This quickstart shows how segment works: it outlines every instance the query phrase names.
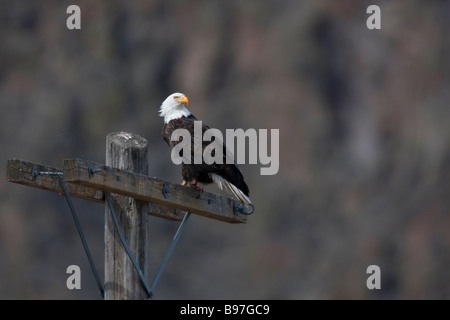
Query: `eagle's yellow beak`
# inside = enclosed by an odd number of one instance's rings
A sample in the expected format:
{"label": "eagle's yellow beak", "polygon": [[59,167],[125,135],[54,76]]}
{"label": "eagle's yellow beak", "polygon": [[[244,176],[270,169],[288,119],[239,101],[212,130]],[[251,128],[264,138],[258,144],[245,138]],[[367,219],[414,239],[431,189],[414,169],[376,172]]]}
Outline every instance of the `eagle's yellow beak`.
{"label": "eagle's yellow beak", "polygon": [[188,104],[188,98],[186,96],[182,96],[178,98],[175,100],[175,101],[179,103],[184,103]]}

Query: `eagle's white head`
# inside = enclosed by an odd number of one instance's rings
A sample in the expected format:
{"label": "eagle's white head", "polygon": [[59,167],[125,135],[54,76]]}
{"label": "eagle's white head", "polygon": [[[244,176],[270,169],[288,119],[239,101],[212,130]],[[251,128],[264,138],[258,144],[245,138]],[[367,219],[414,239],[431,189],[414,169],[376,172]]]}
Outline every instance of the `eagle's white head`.
{"label": "eagle's white head", "polygon": [[180,93],[173,93],[166,98],[163,102],[160,108],[159,113],[160,117],[164,117],[164,123],[167,123],[172,120],[191,115],[190,111],[185,107],[188,103],[188,98],[184,94]]}

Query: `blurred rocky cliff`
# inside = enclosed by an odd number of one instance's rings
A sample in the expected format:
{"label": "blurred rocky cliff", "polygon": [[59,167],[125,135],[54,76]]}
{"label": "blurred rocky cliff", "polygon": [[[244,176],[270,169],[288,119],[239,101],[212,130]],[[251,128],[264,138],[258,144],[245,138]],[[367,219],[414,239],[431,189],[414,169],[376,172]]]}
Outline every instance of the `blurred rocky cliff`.
{"label": "blurred rocky cliff", "polygon": [[[260,165],[242,165],[256,209],[246,225],[230,225],[198,217],[192,217],[155,291],[156,299],[295,299],[450,298],[450,80],[450,1],[363,1],[359,0],[281,1],[72,1],[81,7],[82,30],[67,30],[66,1],[0,1],[0,151],[0,299],[99,299],[96,287],[64,199],[57,195],[5,182],[7,158],[18,158],[59,167],[63,158],[77,157],[104,163],[106,134],[116,131],[130,131],[149,139],[149,175],[181,183],[180,168],[170,162],[170,152],[160,135],[163,120],[157,116],[160,104],[169,94],[179,91],[188,95],[190,111],[210,126],[223,130],[230,128],[280,129],[280,171],[274,176],[261,176]],[[75,204],[98,267],[103,268],[103,206],[76,199]],[[155,272],[178,224],[150,217],[150,279]],[[82,291],[71,291],[66,288],[66,268],[75,263],[82,269]],[[381,267],[382,290],[369,291],[366,286],[366,267],[375,264]],[[368,30],[366,8],[372,4],[381,6],[382,30]]]}

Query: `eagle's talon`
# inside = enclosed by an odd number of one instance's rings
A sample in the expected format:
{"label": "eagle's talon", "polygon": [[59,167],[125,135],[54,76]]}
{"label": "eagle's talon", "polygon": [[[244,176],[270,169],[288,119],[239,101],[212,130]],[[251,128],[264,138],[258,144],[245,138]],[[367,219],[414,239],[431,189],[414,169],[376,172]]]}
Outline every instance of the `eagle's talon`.
{"label": "eagle's talon", "polygon": [[203,188],[202,187],[198,185],[198,180],[196,179],[195,178],[191,186],[195,189],[199,191],[203,191]]}

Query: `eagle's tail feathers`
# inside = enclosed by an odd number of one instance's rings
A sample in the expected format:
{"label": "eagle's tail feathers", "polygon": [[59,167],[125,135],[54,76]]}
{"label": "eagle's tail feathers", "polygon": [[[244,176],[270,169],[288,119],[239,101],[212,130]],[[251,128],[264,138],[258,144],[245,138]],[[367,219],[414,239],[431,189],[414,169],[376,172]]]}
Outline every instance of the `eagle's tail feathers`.
{"label": "eagle's tail feathers", "polygon": [[227,180],[216,174],[211,174],[211,178],[218,186],[221,190],[224,190],[229,192],[233,194],[244,206],[248,207],[252,206],[252,203],[248,196],[244,194],[241,190]]}

